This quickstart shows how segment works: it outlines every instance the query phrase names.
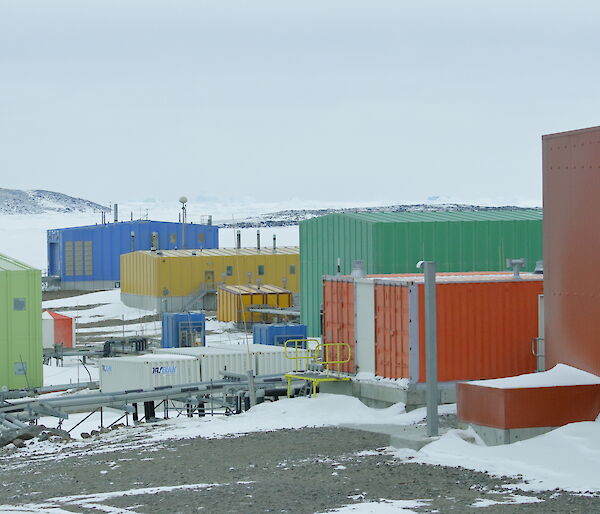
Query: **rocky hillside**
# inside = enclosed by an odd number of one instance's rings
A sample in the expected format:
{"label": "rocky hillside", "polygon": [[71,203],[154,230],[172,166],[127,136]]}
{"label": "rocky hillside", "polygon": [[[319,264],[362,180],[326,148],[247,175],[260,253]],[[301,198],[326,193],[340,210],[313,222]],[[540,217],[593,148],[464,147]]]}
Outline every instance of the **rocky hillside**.
{"label": "rocky hillside", "polygon": [[413,204],[409,205],[397,205],[374,207],[331,209],[299,210],[288,210],[271,213],[249,218],[231,223],[220,223],[219,226],[223,228],[240,228],[263,227],[297,225],[301,221],[315,217],[335,213],[368,212],[437,212],[442,211],[446,212],[455,211],[463,212],[489,210],[531,210],[519,207],[511,206],[503,206],[491,207],[474,205],[454,204]]}
{"label": "rocky hillside", "polygon": [[56,192],[41,190],[31,190],[27,191],[7,189],[0,188],[0,214],[40,214],[54,212],[66,213],[69,212],[98,212],[102,210],[108,211],[109,208],[88,200],[72,197],[68,195]]}

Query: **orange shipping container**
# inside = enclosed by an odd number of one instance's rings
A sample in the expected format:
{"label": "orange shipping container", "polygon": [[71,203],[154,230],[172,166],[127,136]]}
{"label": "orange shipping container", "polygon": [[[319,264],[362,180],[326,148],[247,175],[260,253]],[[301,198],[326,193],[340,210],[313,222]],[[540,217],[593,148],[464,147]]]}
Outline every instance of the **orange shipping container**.
{"label": "orange shipping container", "polygon": [[[538,334],[538,297],[543,291],[543,279],[541,275],[523,274],[516,281],[510,273],[445,273],[437,275],[438,381],[450,381],[505,377],[535,371],[536,364],[532,349],[532,341]],[[414,382],[425,382],[425,316],[423,275],[393,275],[363,278],[345,277],[324,277],[324,342],[346,342],[353,348],[352,360],[342,370],[349,373],[365,372],[388,378],[407,378]]]}

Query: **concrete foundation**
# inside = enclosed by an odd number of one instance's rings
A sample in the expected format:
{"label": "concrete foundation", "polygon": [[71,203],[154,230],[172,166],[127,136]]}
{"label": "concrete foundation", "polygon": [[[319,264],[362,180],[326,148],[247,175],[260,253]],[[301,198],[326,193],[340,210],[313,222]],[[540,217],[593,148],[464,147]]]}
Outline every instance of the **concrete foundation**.
{"label": "concrete foundation", "polygon": [[216,293],[207,293],[203,296],[199,298],[194,296],[169,297],[160,297],[130,294],[121,292],[121,301],[126,305],[130,307],[161,313],[166,312],[183,312],[187,310],[216,310]]}
{"label": "concrete foundation", "polygon": [[95,291],[116,289],[120,287],[120,283],[117,281],[108,280],[88,281],[63,281],[58,282],[58,288],[62,290],[73,291],[77,290],[84,291]]}
{"label": "concrete foundation", "polygon": [[[356,397],[369,407],[384,408],[400,402],[405,404],[407,411],[422,407],[426,404],[426,392],[424,383],[410,383],[405,387],[380,384],[375,382],[357,381],[353,380],[348,382],[324,382],[320,384],[320,391],[325,393],[346,395]],[[456,388],[454,382],[438,384],[439,393],[438,404],[444,404],[456,403]]]}
{"label": "concrete foundation", "polygon": [[537,427],[513,429],[504,429],[496,428],[474,424],[470,424],[475,431],[488,446],[493,446],[505,444],[509,444],[541,435],[554,429],[557,427]]}

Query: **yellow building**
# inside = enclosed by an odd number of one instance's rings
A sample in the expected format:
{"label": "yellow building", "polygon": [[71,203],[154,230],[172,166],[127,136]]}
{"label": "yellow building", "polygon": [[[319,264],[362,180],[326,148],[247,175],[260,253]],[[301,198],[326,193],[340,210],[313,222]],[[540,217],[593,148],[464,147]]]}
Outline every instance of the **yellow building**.
{"label": "yellow building", "polygon": [[231,286],[225,285],[219,286],[217,294],[217,320],[226,322],[247,323],[264,323],[271,322],[275,316],[271,314],[248,311],[249,307],[268,307],[285,309],[293,306],[292,292],[277,286],[268,285],[251,285],[235,285]]}
{"label": "yellow building", "polygon": [[275,249],[235,248],[192,250],[139,251],[121,255],[121,299],[127,306],[162,312],[176,312],[200,308],[216,310],[215,292],[219,285],[268,284],[279,286],[295,293],[299,293],[299,247],[280,247]]}

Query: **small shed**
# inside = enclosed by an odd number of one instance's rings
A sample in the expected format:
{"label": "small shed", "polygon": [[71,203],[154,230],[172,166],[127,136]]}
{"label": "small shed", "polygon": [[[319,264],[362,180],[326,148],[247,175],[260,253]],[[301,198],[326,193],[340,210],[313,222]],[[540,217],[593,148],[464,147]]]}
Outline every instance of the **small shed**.
{"label": "small shed", "polygon": [[45,310],[42,315],[43,348],[52,348],[54,344],[61,344],[66,348],[74,348],[76,339],[75,332],[76,327],[75,320],[72,318],[50,310]]}
{"label": "small shed", "polygon": [[273,319],[277,314],[269,313],[252,312],[247,309],[251,307],[260,307],[285,309],[293,306],[293,296],[291,291],[277,286],[267,284],[258,286],[259,285],[233,285],[229,286],[223,285],[219,287],[217,297],[217,319],[220,321],[240,323],[263,323]]}

